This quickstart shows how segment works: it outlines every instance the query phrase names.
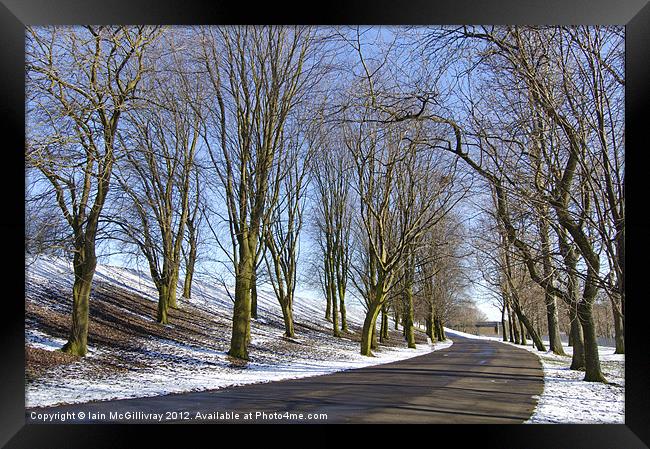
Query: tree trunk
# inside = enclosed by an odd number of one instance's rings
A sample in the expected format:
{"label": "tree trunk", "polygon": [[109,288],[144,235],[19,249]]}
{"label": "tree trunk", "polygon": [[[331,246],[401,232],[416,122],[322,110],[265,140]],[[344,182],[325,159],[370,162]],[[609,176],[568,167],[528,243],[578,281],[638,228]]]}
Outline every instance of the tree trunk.
{"label": "tree trunk", "polygon": [[514,332],[513,330],[514,324],[512,320],[513,314],[510,307],[508,303],[506,303],[506,315],[508,318],[508,320],[509,342],[514,343],[515,341],[514,336]]}
{"label": "tree trunk", "polygon": [[405,292],[407,308],[405,315],[406,319],[406,335],[408,348],[416,348],[414,332],[413,313],[414,315],[413,306],[413,300],[412,289],[410,285],[405,288]]}
{"label": "tree trunk", "polygon": [[598,345],[593,317],[591,304],[587,301],[583,299],[578,305],[577,313],[583,330],[585,361],[585,381],[596,382],[602,382],[607,383],[601,371],[598,350]]}
{"label": "tree trunk", "polygon": [[509,340],[509,342],[514,343],[515,343],[514,333],[512,320],[510,318],[508,321]]}
{"label": "tree trunk", "polygon": [[576,308],[571,306],[569,311],[571,324],[570,339],[572,343],[573,347],[572,363],[571,364],[570,369],[583,371],[585,368],[585,362],[584,345],[582,327],[578,318]]}
{"label": "tree trunk", "polygon": [[511,310],[511,328],[513,331],[513,343],[518,344],[520,344],[520,340],[519,325],[517,321],[516,314],[513,307],[513,310]]}
{"label": "tree trunk", "polygon": [[331,309],[332,311],[332,303],[331,290],[329,286],[329,281],[325,280],[326,299],[327,303],[326,308],[325,318],[326,320],[331,322],[332,320],[331,315],[332,317]]}
{"label": "tree trunk", "polygon": [[64,352],[79,356],[85,356],[87,352],[87,344],[89,313],[89,302],[93,278],[96,266],[96,259],[93,253],[82,258],[77,251],[74,257],[74,269],[75,279],[73,287],[72,321],[68,340],[62,348]]}
{"label": "tree trunk", "polygon": [[389,339],[389,335],[388,331],[389,325],[388,313],[386,310],[385,304],[381,310],[381,319],[380,338],[380,342],[383,343],[388,341]]}
{"label": "tree trunk", "polygon": [[502,339],[505,343],[507,340],[506,324],[505,315],[506,309],[505,302],[501,310],[501,314],[502,334]]}
{"label": "tree trunk", "polygon": [[384,332],[384,339],[385,341],[389,341],[389,317],[387,312],[384,317],[385,321]]}
{"label": "tree trunk", "polygon": [[348,331],[347,318],[345,303],[345,295],[342,290],[342,288],[339,288],[339,305],[341,317],[341,331],[345,333],[349,332]]}
{"label": "tree trunk", "polygon": [[285,336],[291,338],[295,337],[292,310],[292,301],[286,297],[281,303],[281,307],[284,321],[285,329]]}
{"label": "tree trunk", "polygon": [[430,339],[431,339],[431,343],[434,343],[436,338],[435,324],[435,318],[433,302],[431,301],[428,315],[426,318],[426,332]]}
{"label": "tree trunk", "polygon": [[238,271],[235,281],[235,297],[233,313],[231,344],[228,354],[233,357],[245,360],[249,360],[247,347],[250,337],[251,297],[251,280],[253,268],[253,262],[248,240],[244,238],[240,244],[240,258]]}
{"label": "tree trunk", "polygon": [[194,270],[194,264],[195,262],[191,255],[187,264],[186,271],[184,280],[183,293],[183,297],[187,299],[191,299],[191,293],[192,285]]}
{"label": "tree trunk", "polygon": [[525,326],[521,319],[519,320],[520,330],[520,344],[525,346],[526,345],[527,345],[526,335],[526,331]]}
{"label": "tree trunk", "polygon": [[183,297],[187,299],[191,299],[191,293],[193,278],[197,255],[197,238],[193,220],[189,220],[187,224],[188,225],[189,239],[189,253],[186,259],[186,269],[183,288]]}
{"label": "tree trunk", "polygon": [[624,335],[624,324],[622,318],[618,313],[613,298],[612,301],[612,310],[614,323],[615,343],[615,354],[625,354]]}
{"label": "tree trunk", "polygon": [[[557,355],[565,355],[560,338],[557,312],[556,299],[551,290],[554,284],[554,275],[553,262],[551,257],[551,253],[549,233],[549,225],[547,219],[549,215],[548,205],[536,206],[540,215],[539,226],[539,231],[542,250],[543,274],[548,283],[545,288],[544,299],[546,307],[547,324],[548,330],[550,350]],[[537,171],[539,174],[539,165],[537,165]],[[535,160],[539,163],[539,159]]]}
{"label": "tree trunk", "polygon": [[432,327],[431,331],[432,335],[432,343],[436,341],[441,341],[441,337],[439,325],[438,320],[434,317],[432,323]]}
{"label": "tree trunk", "polygon": [[394,316],[394,330],[398,330],[399,328],[399,314],[396,308]]}
{"label": "tree trunk", "polygon": [[556,297],[547,291],[545,294],[546,304],[546,309],[549,339],[550,350],[557,355],[566,355],[562,346],[559,328],[557,310]]}
{"label": "tree trunk", "polygon": [[168,299],[167,304],[168,308],[176,309],[178,308],[177,301],[177,288],[179,273],[179,268],[178,266],[174,269],[172,269],[172,274],[169,280],[169,284],[167,288]]}
{"label": "tree trunk", "polygon": [[439,318],[435,321],[437,322],[437,327],[439,335],[438,336],[438,340],[441,341],[445,341],[446,339],[445,331],[444,330],[444,326],[441,318]]}
{"label": "tree trunk", "polygon": [[334,337],[340,337],[341,335],[339,328],[339,323],[338,302],[336,296],[336,287],[333,281],[333,276],[331,283],[330,281],[331,298],[332,312],[333,334]]}
{"label": "tree trunk", "polygon": [[371,349],[374,350],[378,348],[379,347],[378,342],[376,326],[376,319],[375,322],[373,325],[372,330]]}
{"label": "tree trunk", "polygon": [[159,297],[157,313],[157,322],[161,324],[168,324],[169,295],[169,291],[168,286],[163,283],[158,287]]}
{"label": "tree trunk", "polygon": [[257,282],[257,271],[255,267],[252,272],[251,283],[251,318],[258,319],[257,296],[257,290],[256,286]]}
{"label": "tree trunk", "polygon": [[379,303],[378,301],[373,301],[368,308],[362,329],[361,340],[361,354],[367,356],[373,356],[371,351],[373,343],[374,331],[376,320],[380,310]]}

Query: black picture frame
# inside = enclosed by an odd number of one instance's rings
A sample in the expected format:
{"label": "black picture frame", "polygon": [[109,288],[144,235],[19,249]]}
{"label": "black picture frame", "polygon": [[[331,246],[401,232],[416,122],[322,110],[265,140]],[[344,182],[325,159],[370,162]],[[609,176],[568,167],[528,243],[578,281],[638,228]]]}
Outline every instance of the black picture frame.
{"label": "black picture frame", "polygon": [[[0,216],[0,233],[5,263],[0,328],[2,347],[0,378],[0,443],[8,448],[73,447],[134,447],[136,437],[155,444],[159,441],[173,442],[171,437],[182,433],[206,433],[210,441],[228,444],[212,425],[156,427],[152,425],[64,425],[24,424],[24,277],[20,262],[24,257],[24,201],[24,25],[61,24],[224,24],[261,23],[344,24],[626,24],[626,150],[627,256],[629,301],[626,313],[626,370],[625,425],[603,425],[451,426],[412,426],[413,435],[395,434],[399,444],[465,445],[470,441],[483,447],[568,448],[642,448],[650,445],[650,376],[647,371],[649,354],[645,336],[647,315],[642,281],[647,264],[640,262],[648,251],[647,239],[649,222],[645,217],[644,167],[643,160],[647,140],[642,113],[648,103],[650,24],[650,6],[646,0],[628,0],[613,2],[602,0],[510,0],[495,2],[464,0],[392,2],[388,0],[321,3],[309,13],[305,5],[282,5],[274,1],[256,5],[243,2],[175,2],[171,0],[84,0],[2,0],[0,4],[0,77],[0,108],[6,129],[1,140],[4,170],[1,175],[3,206]],[[375,438],[385,438],[390,429],[379,430],[357,429],[366,446]],[[248,443],[270,438],[268,431],[258,432],[235,432]],[[340,436],[322,426],[306,426],[329,435],[334,445]],[[289,444],[296,446],[305,444],[302,436]],[[295,426],[289,431],[280,429],[281,435],[293,434]]]}

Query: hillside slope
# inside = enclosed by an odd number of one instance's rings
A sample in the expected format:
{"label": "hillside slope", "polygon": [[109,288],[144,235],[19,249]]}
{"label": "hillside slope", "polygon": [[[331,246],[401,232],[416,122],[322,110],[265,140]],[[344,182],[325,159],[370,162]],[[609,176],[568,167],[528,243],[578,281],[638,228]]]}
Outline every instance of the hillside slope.
{"label": "hillside slope", "polygon": [[170,311],[170,324],[162,326],[155,322],[157,293],[148,275],[119,267],[98,265],[90,307],[89,354],[82,359],[57,351],[65,343],[70,320],[72,271],[69,261],[53,258],[41,258],[26,264],[26,407],[37,407],[111,399],[150,396],[179,392],[222,388],[228,386],[310,376],[408,358],[449,346],[452,342],[429,344],[423,332],[417,330],[418,349],[408,349],[400,332],[391,330],[389,345],[382,345],[372,358],[359,355],[359,332],[363,319],[363,306],[350,300],[347,308],[350,333],[341,338],[331,337],[331,324],[324,319],[324,301],[301,297],[296,298],[294,309],[296,339],[283,338],[283,324],[279,306],[272,292],[261,290],[258,301],[259,319],[253,320],[251,328],[250,363],[243,365],[227,357],[231,328],[232,303],[224,289],[196,280],[191,301],[179,299],[179,309]]}

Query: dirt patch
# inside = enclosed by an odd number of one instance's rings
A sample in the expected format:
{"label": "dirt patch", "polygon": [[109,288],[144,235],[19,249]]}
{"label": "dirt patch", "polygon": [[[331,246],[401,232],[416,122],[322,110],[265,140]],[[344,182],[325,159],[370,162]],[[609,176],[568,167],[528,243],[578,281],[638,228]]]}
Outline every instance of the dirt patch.
{"label": "dirt patch", "polygon": [[76,356],[59,351],[52,351],[26,346],[25,353],[25,373],[27,381],[31,381],[45,374],[47,370],[63,365],[78,361],[80,358]]}

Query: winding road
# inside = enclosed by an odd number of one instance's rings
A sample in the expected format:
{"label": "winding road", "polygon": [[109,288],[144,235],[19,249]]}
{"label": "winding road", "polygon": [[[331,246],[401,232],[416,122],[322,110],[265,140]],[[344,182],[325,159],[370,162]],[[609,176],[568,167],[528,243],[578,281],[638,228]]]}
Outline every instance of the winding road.
{"label": "winding road", "polygon": [[[151,414],[166,415],[162,422],[263,422],[284,423],[289,422],[318,423],[522,423],[530,417],[543,388],[543,371],[538,358],[528,351],[494,341],[468,338],[452,335],[454,344],[449,348],[401,361],[314,377],[234,387],[213,391],[194,392],[146,398],[119,400],[27,410],[26,415],[27,422],[36,421],[31,418],[31,411],[51,413],[84,411],[86,418],[83,422],[155,422]],[[223,415],[215,416],[216,412],[239,413],[238,418],[227,420]],[[128,418],[111,418],[110,412],[129,413]],[[289,416],[276,419],[269,418],[289,411]],[[307,419],[310,414],[327,414],[315,419]],[[267,416],[258,415],[255,420],[255,412],[265,412]],[[246,414],[252,412],[251,419],[244,419]]]}

